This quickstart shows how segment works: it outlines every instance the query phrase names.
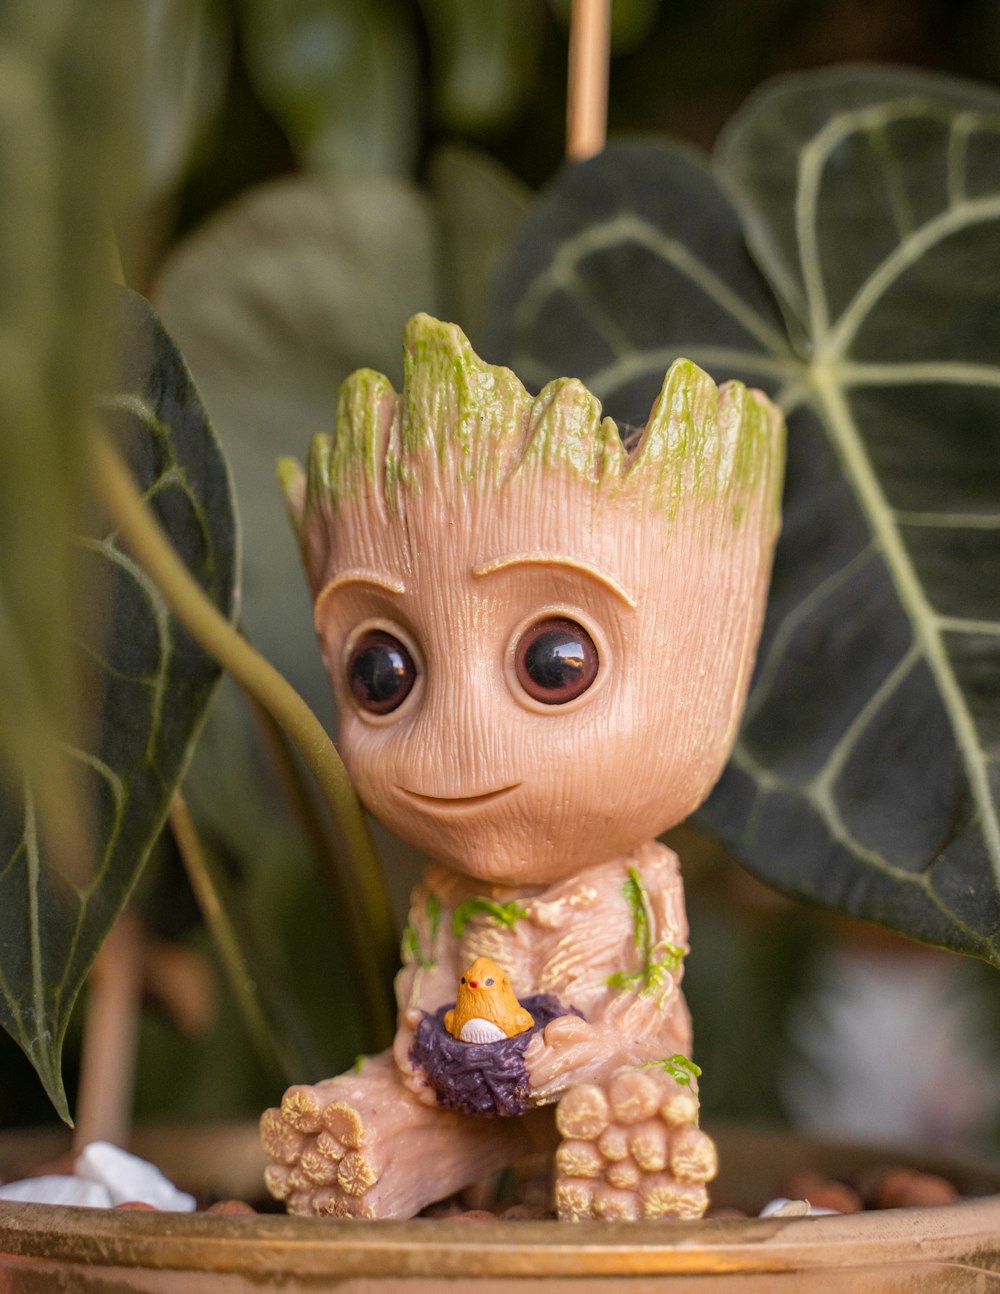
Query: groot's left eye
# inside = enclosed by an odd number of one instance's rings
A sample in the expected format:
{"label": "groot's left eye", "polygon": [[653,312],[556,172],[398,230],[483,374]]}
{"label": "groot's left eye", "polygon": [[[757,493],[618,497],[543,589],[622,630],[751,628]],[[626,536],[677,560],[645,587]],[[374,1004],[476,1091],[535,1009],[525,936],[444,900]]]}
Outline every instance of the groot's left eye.
{"label": "groot's left eye", "polygon": [[600,663],[598,652],[591,636],[581,625],[567,618],[554,617],[537,622],[525,631],[516,646],[514,663],[517,680],[528,695],[538,702],[549,705],[562,705],[577,698],[592,685],[597,676]]}
{"label": "groot's left eye", "polygon": [[375,715],[386,715],[397,709],[411,692],[417,677],[416,667],[408,649],[397,637],[376,627],[363,634],[354,645],[347,663],[347,684],[356,702],[364,710]]}

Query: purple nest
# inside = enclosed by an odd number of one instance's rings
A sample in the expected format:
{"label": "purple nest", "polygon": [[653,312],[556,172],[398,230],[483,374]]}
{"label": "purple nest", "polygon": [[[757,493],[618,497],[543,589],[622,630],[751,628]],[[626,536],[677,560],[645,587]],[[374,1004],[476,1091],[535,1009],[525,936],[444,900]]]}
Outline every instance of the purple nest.
{"label": "purple nest", "polygon": [[453,1037],[444,1027],[444,1016],[455,1004],[446,1004],[432,1014],[426,1012],[418,1028],[409,1054],[412,1062],[424,1070],[441,1106],[465,1113],[492,1116],[514,1116],[522,1114],[529,1105],[529,1088],[524,1053],[530,1039],[553,1019],[570,1014],[581,1015],[576,1009],[564,1007],[553,995],[540,994],[525,998],[521,1005],[535,1018],[533,1027],[523,1033],[491,1043],[477,1044],[464,1042]]}

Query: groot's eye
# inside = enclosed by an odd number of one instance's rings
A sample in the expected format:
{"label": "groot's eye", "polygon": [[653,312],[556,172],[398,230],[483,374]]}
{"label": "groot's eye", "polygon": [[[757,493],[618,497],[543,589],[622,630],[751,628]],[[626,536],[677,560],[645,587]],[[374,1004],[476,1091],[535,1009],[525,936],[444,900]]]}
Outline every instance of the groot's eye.
{"label": "groot's eye", "polygon": [[515,670],[518,681],[530,697],[543,704],[560,705],[573,700],[589,688],[597,676],[600,662],[596,646],[586,630],[569,618],[550,618],[538,622],[527,629],[518,642],[515,653]]}
{"label": "groot's eye", "polygon": [[392,712],[403,702],[412,689],[417,676],[412,656],[404,644],[391,634],[380,629],[372,629],[362,635],[354,645],[347,663],[347,680],[352,694],[360,706],[373,714],[382,715]]}

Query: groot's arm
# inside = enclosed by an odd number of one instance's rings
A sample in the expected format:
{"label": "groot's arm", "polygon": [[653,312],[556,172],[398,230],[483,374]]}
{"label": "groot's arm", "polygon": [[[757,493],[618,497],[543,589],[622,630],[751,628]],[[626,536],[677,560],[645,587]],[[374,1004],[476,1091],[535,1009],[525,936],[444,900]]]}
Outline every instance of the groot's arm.
{"label": "groot's arm", "polygon": [[567,903],[572,886],[564,885],[548,904],[537,899],[531,912],[535,925],[541,925],[538,954],[543,959],[539,977],[540,991],[555,994],[565,1005],[577,1008],[585,1018],[566,1016],[552,1022],[530,1042],[525,1058],[534,1099],[540,1104],[552,1103],[578,1083],[601,1082],[620,1068],[690,1052],[690,1019],[679,988],[687,944],[687,926],[680,875],[675,854],[653,842],[629,855],[588,871],[576,885],[590,888],[589,902]]}

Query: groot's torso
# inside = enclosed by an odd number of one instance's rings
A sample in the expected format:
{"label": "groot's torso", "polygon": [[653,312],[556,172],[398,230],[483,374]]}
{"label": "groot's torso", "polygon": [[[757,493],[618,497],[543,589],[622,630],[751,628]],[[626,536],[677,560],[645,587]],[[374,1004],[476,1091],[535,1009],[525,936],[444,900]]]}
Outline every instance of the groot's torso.
{"label": "groot's torso", "polygon": [[[581,1036],[572,1016],[548,1026],[544,1040],[573,1052],[573,1070],[601,1069],[690,1050],[690,1023],[680,987],[688,935],[677,855],[655,841],[544,888],[516,889],[484,885],[440,866],[430,868],[412,896],[410,921],[404,941],[404,966],[396,981],[401,1016],[433,1011],[455,1001],[458,976],[476,957],[488,957],[506,969],[518,998],[547,993],[600,1029],[600,1037]],[[540,1038],[531,1044],[536,1053],[542,1046]],[[549,1086],[540,1074],[539,1091]]]}

